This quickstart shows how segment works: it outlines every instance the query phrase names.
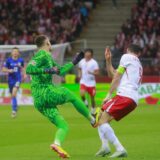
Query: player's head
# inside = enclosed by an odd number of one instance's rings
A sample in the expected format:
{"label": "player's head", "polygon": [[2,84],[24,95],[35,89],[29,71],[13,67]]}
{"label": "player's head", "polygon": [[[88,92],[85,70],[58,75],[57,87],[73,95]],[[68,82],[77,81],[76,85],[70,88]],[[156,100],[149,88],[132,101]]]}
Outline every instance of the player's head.
{"label": "player's head", "polygon": [[44,35],[38,35],[35,39],[35,43],[38,48],[43,48],[47,50],[47,51],[51,51],[51,44],[48,37]]}
{"label": "player's head", "polygon": [[127,52],[133,53],[134,54],[138,56],[140,56],[142,51],[141,47],[138,45],[134,44],[130,44],[128,48],[127,47]]}
{"label": "player's head", "polygon": [[88,60],[92,58],[93,56],[93,50],[89,48],[87,48],[87,50],[86,48],[84,52],[85,54],[85,59]]}
{"label": "player's head", "polygon": [[18,58],[20,53],[19,54],[19,49],[16,47],[15,46],[12,50],[11,54],[12,58],[17,59]]}

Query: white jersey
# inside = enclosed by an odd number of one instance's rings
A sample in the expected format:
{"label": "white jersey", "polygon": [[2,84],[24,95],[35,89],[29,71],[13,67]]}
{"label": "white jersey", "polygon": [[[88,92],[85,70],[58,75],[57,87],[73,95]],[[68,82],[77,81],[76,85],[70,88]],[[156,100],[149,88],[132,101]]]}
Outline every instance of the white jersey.
{"label": "white jersey", "polygon": [[126,69],[124,74],[123,74],[122,78],[118,87],[117,94],[123,96],[128,97],[132,99],[137,103],[138,103],[138,89],[141,82],[143,70],[142,66],[138,58],[139,57],[137,57],[133,55],[128,53],[123,55],[120,61],[120,66],[124,67]]}
{"label": "white jersey", "polygon": [[84,59],[82,59],[79,64],[79,68],[81,69],[82,75],[81,79],[80,80],[80,84],[83,84],[89,87],[92,87],[96,85],[95,75],[89,73],[87,72],[91,72],[93,73],[94,71],[99,69],[98,63],[93,59],[92,59],[88,61],[87,61]]}

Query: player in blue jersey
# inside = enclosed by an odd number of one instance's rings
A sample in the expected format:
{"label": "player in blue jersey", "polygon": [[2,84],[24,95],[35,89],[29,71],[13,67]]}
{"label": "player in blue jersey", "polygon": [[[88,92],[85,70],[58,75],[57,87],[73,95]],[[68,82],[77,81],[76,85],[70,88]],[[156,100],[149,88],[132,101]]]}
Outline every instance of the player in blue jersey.
{"label": "player in blue jersey", "polygon": [[[22,72],[26,73],[24,71],[24,63],[23,59],[19,57],[20,55],[19,49],[15,47],[16,48],[13,48],[11,53],[11,57],[7,58],[5,62],[4,63],[2,70],[4,72],[8,73],[8,82],[9,90],[11,94],[12,98],[12,115],[10,115],[14,118],[16,117],[17,113],[17,106],[18,108],[16,96],[22,79],[22,75],[21,74]],[[24,75],[25,77],[26,75],[24,73]]]}

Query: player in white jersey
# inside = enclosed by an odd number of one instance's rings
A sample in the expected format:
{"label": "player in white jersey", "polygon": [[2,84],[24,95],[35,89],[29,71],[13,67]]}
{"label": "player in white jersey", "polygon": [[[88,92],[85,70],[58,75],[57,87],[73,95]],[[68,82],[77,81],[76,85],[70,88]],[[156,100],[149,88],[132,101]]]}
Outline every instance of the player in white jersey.
{"label": "player in white jersey", "polygon": [[93,50],[91,49],[86,49],[85,51],[85,55],[84,59],[81,60],[79,64],[79,69],[80,85],[80,94],[82,99],[88,107],[88,102],[85,97],[85,95],[87,92],[90,96],[91,102],[91,111],[92,113],[95,112],[95,103],[96,87],[96,81],[95,76],[99,74],[99,67],[97,62],[93,58]]}
{"label": "player in white jersey", "polygon": [[[116,70],[113,68],[111,60],[111,53],[109,49],[107,47],[105,54],[108,74],[113,78],[110,89],[105,99],[104,99],[101,113],[99,117],[98,130],[100,138],[102,142],[102,146],[100,150],[96,153],[96,156],[104,156],[110,153],[110,151],[109,142],[115,146],[116,152],[111,155],[110,158],[123,157],[127,156],[127,152],[118,139],[115,134],[109,123],[114,119],[118,121],[136,108],[138,101],[138,89],[141,82],[143,69],[142,68],[141,64],[138,58],[140,54],[141,50],[140,47],[134,44],[131,44],[128,48],[127,53],[122,56],[120,62],[118,69]],[[111,98],[112,93],[117,89],[117,94],[115,97]]]}

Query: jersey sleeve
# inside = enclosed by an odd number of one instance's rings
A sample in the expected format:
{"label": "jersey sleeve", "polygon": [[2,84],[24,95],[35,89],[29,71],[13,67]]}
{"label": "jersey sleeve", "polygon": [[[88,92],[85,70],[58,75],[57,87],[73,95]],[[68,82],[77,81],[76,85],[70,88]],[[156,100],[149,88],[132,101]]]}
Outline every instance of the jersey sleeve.
{"label": "jersey sleeve", "polygon": [[4,62],[3,67],[8,68],[9,68],[10,62],[9,64],[9,59],[8,59]]}
{"label": "jersey sleeve", "polygon": [[126,68],[130,65],[130,61],[127,55],[123,55],[120,61],[119,67],[120,66],[121,66],[125,68]]}
{"label": "jersey sleeve", "polygon": [[121,74],[123,74],[128,66],[130,65],[130,62],[128,56],[124,55],[121,57],[120,63],[117,69],[117,72]]}
{"label": "jersey sleeve", "polygon": [[93,70],[94,69],[95,70],[99,70],[99,66],[97,62],[95,61]]}
{"label": "jersey sleeve", "polygon": [[63,76],[70,71],[73,67],[74,66],[72,62],[67,63],[62,66],[58,64],[55,60],[52,59],[53,63],[53,67],[55,67],[56,66],[59,70],[60,71],[59,75],[62,76]]}

